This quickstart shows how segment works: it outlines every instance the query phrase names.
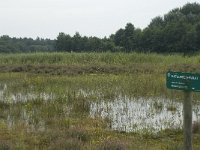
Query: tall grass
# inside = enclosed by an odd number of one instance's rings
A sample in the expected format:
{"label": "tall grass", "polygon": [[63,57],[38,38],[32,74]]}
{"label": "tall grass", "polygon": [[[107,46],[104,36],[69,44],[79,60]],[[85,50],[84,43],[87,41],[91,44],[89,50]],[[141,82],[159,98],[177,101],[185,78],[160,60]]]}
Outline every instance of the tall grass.
{"label": "tall grass", "polygon": [[31,53],[25,54],[27,53],[17,54],[0,54],[0,64],[2,65],[6,65],[27,64],[55,64],[76,65],[87,65],[92,64],[109,65],[113,64],[118,65],[126,65],[134,63],[141,63],[160,64],[166,64],[168,65],[174,63],[180,64],[181,63],[186,63],[193,64],[200,63],[200,56],[194,56],[188,57],[180,55],[164,55],[156,54],[134,53],[109,53],[111,52],[103,53],[59,53],[53,52],[55,53]]}
{"label": "tall grass", "polygon": [[98,75],[91,75],[65,76],[57,76],[39,75],[35,75],[19,73],[0,73],[1,86],[1,90],[5,89],[3,94],[6,99],[11,94],[16,96],[20,93],[25,95],[29,93],[35,94],[39,96],[40,93],[44,93],[48,94],[53,97],[53,95],[58,98],[74,97],[76,98],[81,97],[78,99],[87,98],[92,100],[105,99],[114,99],[120,95],[133,96],[133,97],[138,96],[148,97],[151,96],[170,96],[165,86],[165,77],[159,74],[155,76],[151,74],[115,75],[109,74],[111,75],[106,75],[102,74]]}
{"label": "tall grass", "polygon": [[126,74],[139,74],[151,74],[155,76],[162,74],[163,78],[168,70],[182,71],[191,72],[200,72],[200,67],[198,67],[200,63],[200,56],[192,56],[172,55],[168,55],[137,53],[109,53],[111,52],[103,53],[57,53],[47,53],[11,54],[0,54],[0,72],[24,72],[34,74],[60,75],[72,75],[95,74],[119,74],[117,75]]}

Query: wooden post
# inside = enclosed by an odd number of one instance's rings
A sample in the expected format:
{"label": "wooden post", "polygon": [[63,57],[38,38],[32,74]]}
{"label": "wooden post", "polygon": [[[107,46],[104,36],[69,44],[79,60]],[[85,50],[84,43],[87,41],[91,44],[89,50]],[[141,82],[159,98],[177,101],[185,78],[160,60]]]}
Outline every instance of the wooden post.
{"label": "wooden post", "polygon": [[190,91],[184,91],[184,100],[183,109],[183,113],[184,119],[183,117],[184,123],[184,150],[192,150],[192,92]]}

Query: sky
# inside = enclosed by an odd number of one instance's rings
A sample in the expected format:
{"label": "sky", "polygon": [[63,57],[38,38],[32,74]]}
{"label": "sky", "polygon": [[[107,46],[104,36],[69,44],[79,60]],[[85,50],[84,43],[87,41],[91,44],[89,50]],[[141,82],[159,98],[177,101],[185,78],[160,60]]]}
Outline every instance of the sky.
{"label": "sky", "polygon": [[63,32],[72,36],[78,31],[82,36],[94,36],[102,38],[105,36],[109,37],[108,36],[116,32],[119,28],[124,28],[127,23],[131,23],[137,28],[143,29],[148,26],[152,19],[157,16],[162,16],[167,13],[174,8],[181,7],[187,3],[197,2],[200,3],[200,0],[0,0],[0,36],[4,35],[8,35],[11,37],[30,37],[35,39],[37,37],[54,39],[58,36],[59,32]]}

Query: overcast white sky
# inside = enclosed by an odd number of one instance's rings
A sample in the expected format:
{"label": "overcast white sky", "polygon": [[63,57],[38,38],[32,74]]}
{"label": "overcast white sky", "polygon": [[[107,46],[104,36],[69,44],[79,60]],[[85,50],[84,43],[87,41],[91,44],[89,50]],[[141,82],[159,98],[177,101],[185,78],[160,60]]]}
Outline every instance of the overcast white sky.
{"label": "overcast white sky", "polygon": [[73,35],[77,31],[82,35],[91,36],[104,37],[116,32],[119,29],[125,27],[126,23],[130,22],[134,24],[134,26],[140,28],[144,28],[150,23],[151,19],[157,16],[161,16],[167,13],[172,9],[177,7],[181,7],[188,2],[200,2],[200,0],[0,0],[0,35],[8,35],[12,37],[30,37],[34,38],[38,37],[55,39],[59,32],[64,32]]}

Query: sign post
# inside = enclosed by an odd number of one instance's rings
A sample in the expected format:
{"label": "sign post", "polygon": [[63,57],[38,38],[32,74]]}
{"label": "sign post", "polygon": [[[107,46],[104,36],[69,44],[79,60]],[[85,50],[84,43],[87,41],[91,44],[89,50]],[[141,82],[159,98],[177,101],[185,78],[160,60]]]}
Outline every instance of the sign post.
{"label": "sign post", "polygon": [[200,74],[189,73],[177,72],[173,72],[169,71],[166,75],[166,82],[167,88],[171,89],[182,90],[184,91],[184,95],[183,110],[183,114],[184,126],[183,124],[184,132],[184,150],[192,150],[192,91],[195,92],[200,92]]}
{"label": "sign post", "polygon": [[183,112],[184,120],[184,150],[192,150],[192,92],[188,91],[185,91],[184,94]]}

